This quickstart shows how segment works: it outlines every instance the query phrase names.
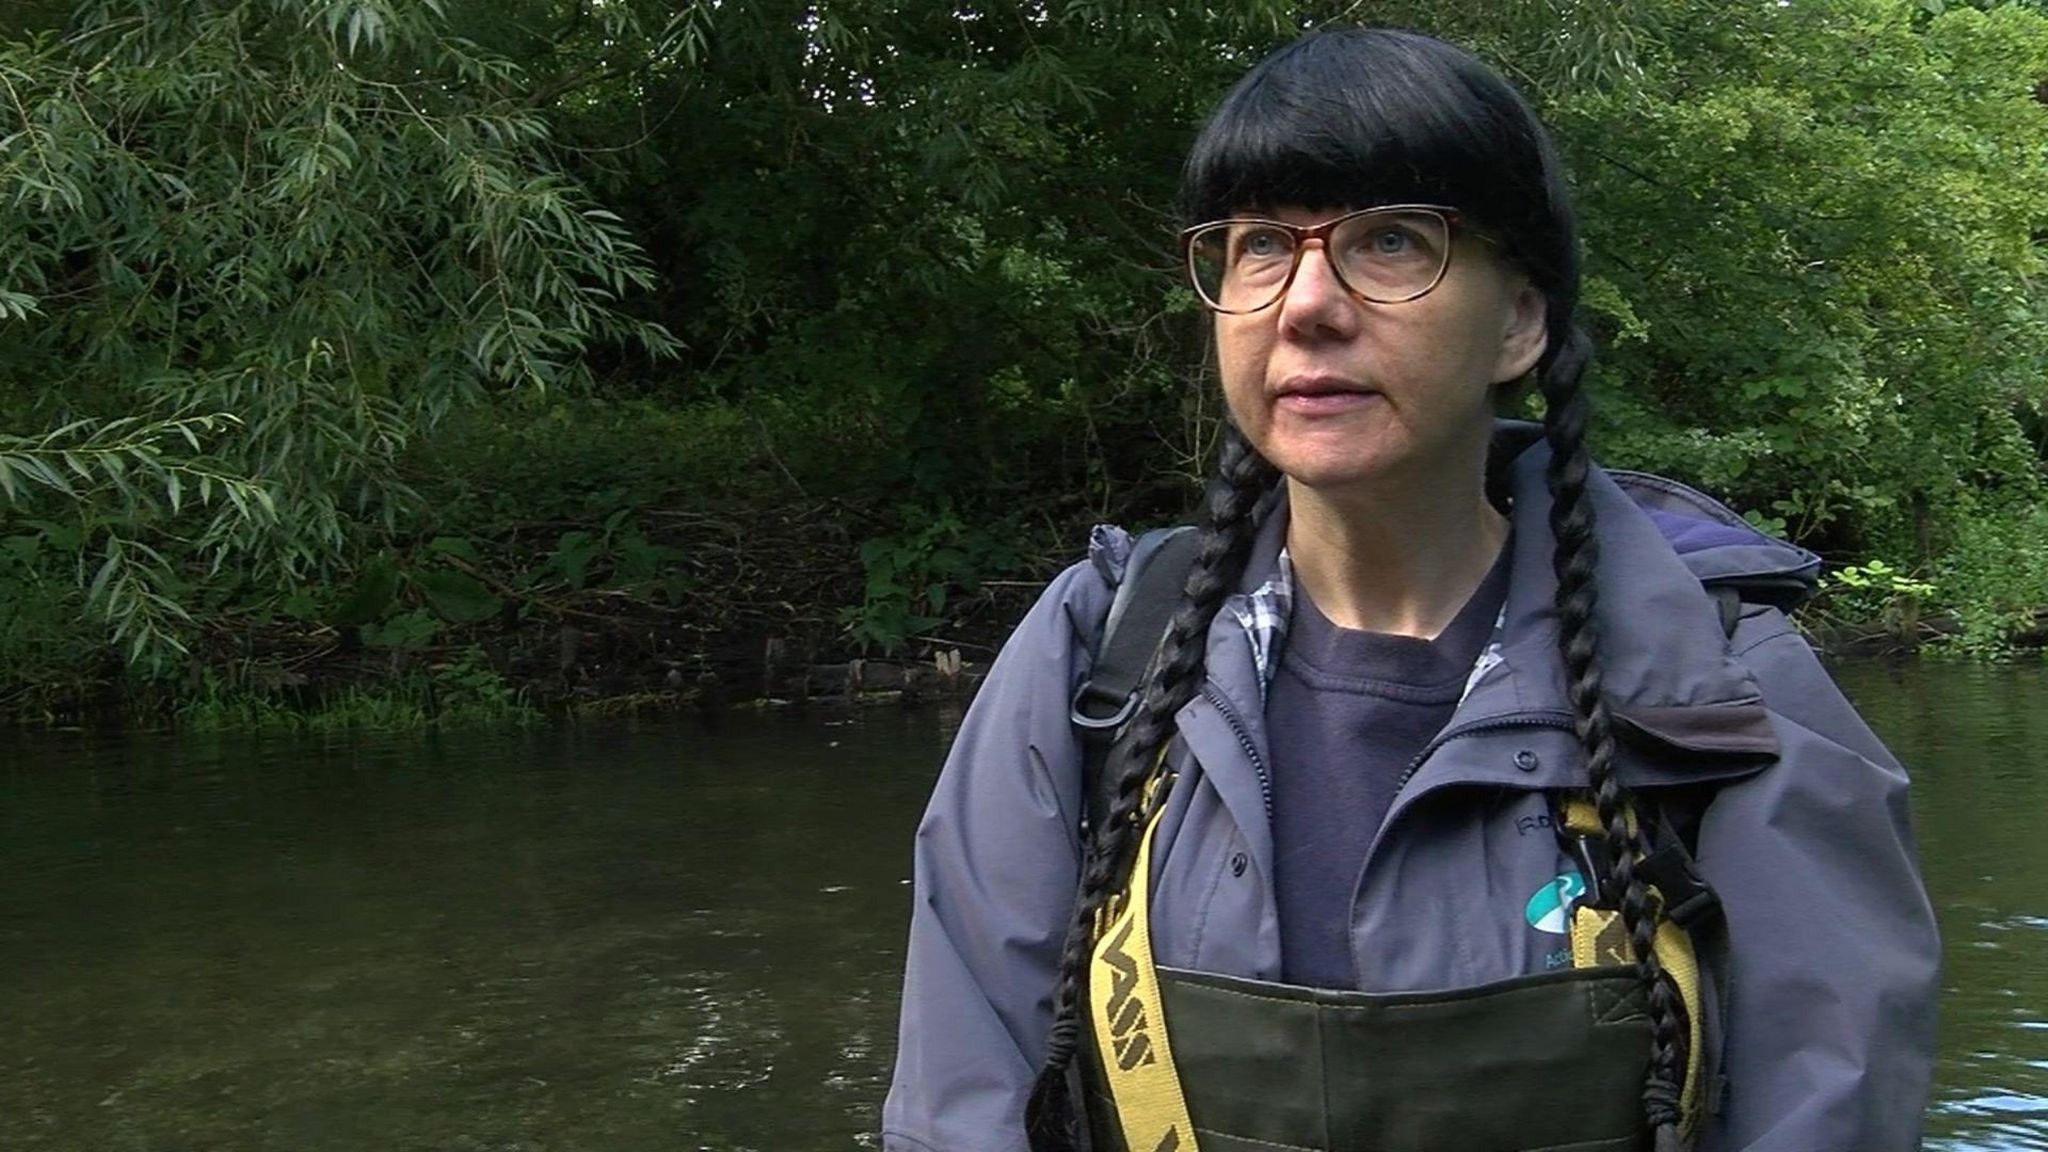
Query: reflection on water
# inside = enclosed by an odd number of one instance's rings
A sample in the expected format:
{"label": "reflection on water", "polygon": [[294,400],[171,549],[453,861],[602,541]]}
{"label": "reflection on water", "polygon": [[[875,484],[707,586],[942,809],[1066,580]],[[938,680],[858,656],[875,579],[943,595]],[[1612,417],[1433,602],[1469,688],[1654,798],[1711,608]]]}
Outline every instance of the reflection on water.
{"label": "reflection on water", "polygon": [[2040,835],[2042,816],[2048,813],[2048,673],[2039,668],[1984,669],[1935,665],[1896,668],[1863,664],[1839,670],[1841,684],[1876,729],[1915,772],[1914,804],[1924,870],[1944,934],[1945,968],[1941,1055],[1926,1147],[1937,1152],[2048,1149],[2048,917],[2048,840]]}
{"label": "reflection on water", "polygon": [[875,1125],[893,1037],[909,822],[926,792],[938,728],[931,718],[877,713],[854,725],[766,718],[716,732],[688,725],[397,741],[364,745],[238,741],[102,744],[40,738],[0,763],[0,1149],[781,1149],[834,1146]]}
{"label": "reflection on water", "polygon": [[[511,734],[333,742],[0,736],[0,1149],[158,1149],[756,1150],[870,1146],[892,1049],[912,829],[953,720],[940,714],[877,711],[857,716],[773,716]],[[1852,697],[1916,772],[1919,834],[1949,953],[1942,1053],[1928,1147],[1941,1152],[2048,1149],[2048,840],[2034,831],[2048,804],[2048,676],[2037,670],[1851,667],[1841,677]]]}

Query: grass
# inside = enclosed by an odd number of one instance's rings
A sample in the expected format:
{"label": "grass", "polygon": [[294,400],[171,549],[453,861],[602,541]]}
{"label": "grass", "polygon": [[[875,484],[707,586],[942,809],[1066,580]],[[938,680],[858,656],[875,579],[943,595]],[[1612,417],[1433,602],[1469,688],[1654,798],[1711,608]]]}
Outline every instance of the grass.
{"label": "grass", "polygon": [[203,732],[311,732],[364,731],[385,732],[505,726],[534,722],[542,715],[526,701],[524,693],[509,687],[495,671],[468,656],[449,666],[372,685],[345,685],[304,704],[271,693],[209,683],[200,693],[178,705],[173,714],[178,729]]}

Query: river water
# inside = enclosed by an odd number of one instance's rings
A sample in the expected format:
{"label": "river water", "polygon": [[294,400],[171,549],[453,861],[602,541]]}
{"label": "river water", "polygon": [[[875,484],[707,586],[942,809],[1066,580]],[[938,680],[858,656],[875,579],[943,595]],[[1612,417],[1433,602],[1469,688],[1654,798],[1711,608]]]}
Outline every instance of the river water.
{"label": "river water", "polygon": [[[341,739],[0,736],[0,1150],[541,1151],[870,1148],[889,1069],[907,902],[908,840],[957,715],[881,708],[858,714],[767,715],[493,734]],[[1948,956],[1940,1068],[1926,1147],[1944,1152],[2048,1148],[2048,671],[1854,665],[1839,676],[1874,726],[1916,770],[1916,810],[1927,879],[1940,912]]]}

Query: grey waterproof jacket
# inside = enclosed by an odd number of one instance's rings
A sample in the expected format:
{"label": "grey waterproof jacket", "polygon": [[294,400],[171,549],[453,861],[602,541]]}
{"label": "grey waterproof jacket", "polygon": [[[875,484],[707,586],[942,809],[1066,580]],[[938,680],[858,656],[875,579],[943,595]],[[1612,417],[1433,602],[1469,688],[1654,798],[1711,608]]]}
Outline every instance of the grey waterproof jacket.
{"label": "grey waterproof jacket", "polygon": [[[1779,610],[1760,602],[1812,584],[1818,558],[1755,532],[1723,506],[1670,480],[1595,470],[1588,487],[1600,536],[1599,607],[1605,687],[1621,728],[1620,773],[1630,785],[1702,809],[1697,864],[1722,901],[1724,920],[1700,941],[1710,985],[1706,1025],[1712,1086],[1700,1152],[1900,1152],[1917,1148],[1932,1066],[1940,946],[1909,831],[1906,774],[1856,714]],[[895,1076],[882,1115],[887,1152],[1021,1152],[1023,1104],[1046,1048],[1056,963],[1077,885],[1082,749],[1069,715],[1130,548],[1123,532],[1100,530],[1085,560],[1056,579],[1007,643],[962,725],[915,838],[914,899]],[[1504,425],[1494,451],[1510,455],[1514,556],[1498,665],[1484,672],[1401,786],[1355,885],[1351,941],[1357,988],[1393,992],[1469,987],[1569,963],[1568,943],[1543,899],[1577,870],[1554,836],[1546,791],[1587,787],[1558,654],[1545,448],[1531,425]],[[1155,844],[1152,933],[1159,964],[1275,981],[1281,970],[1274,892],[1261,686],[1250,636],[1233,611],[1220,612],[1208,635],[1206,686],[1178,715],[1175,786]],[[1241,596],[1273,574],[1285,531],[1284,505],[1265,517]],[[1704,583],[1737,585],[1747,601],[1731,638]]]}

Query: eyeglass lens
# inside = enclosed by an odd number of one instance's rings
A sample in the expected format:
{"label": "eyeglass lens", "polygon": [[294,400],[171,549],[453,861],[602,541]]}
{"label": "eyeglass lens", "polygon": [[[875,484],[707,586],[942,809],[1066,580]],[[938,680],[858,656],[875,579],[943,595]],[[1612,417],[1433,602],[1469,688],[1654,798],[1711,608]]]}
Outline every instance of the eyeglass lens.
{"label": "eyeglass lens", "polygon": [[[1450,249],[1447,221],[1432,212],[1399,211],[1356,214],[1340,222],[1324,246],[1325,256],[1343,284],[1358,295],[1375,302],[1400,302],[1428,291],[1443,273]],[[1228,312],[1252,312],[1272,304],[1285,291],[1295,267],[1295,234],[1269,221],[1240,220],[1220,222],[1195,233],[1189,243],[1189,270],[1196,289],[1211,307]]]}

